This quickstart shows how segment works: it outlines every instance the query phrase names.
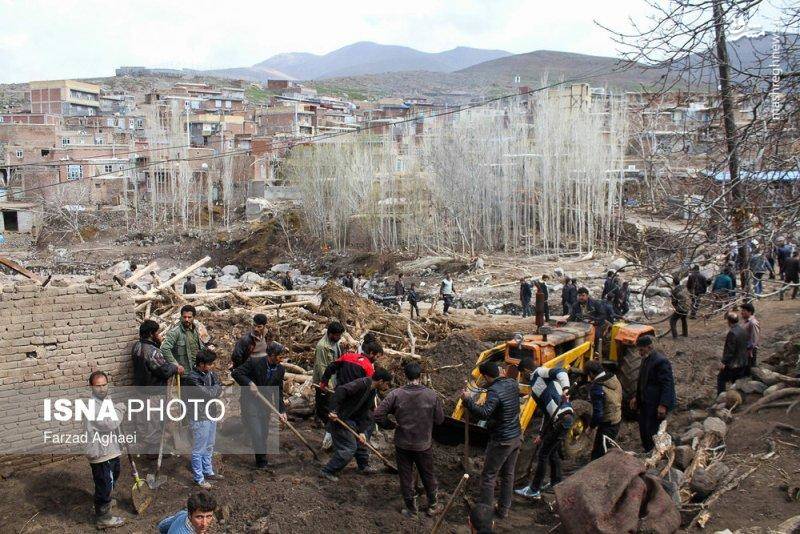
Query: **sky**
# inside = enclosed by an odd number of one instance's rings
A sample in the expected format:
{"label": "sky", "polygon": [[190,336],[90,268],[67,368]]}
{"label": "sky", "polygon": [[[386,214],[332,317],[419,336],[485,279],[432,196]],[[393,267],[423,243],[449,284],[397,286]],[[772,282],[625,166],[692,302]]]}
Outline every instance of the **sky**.
{"label": "sky", "polygon": [[209,1],[135,0],[0,0],[0,84],[49,79],[112,76],[115,68],[122,65],[198,69],[249,66],[282,52],[307,52],[323,54],[360,40],[407,46],[428,52],[438,52],[460,46],[504,50],[516,54],[542,49],[618,57],[618,48],[607,32],[594,22],[622,30],[628,27],[628,17],[641,19],[650,13],[643,0],[560,0],[556,2],[541,0],[405,0],[401,1],[305,0],[294,2],[268,0]]}

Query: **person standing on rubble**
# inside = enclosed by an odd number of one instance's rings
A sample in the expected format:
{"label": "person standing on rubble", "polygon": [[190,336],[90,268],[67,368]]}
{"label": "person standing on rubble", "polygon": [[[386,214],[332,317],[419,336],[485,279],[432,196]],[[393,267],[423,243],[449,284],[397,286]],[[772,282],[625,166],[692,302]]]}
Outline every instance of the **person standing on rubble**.
{"label": "person standing on rubble", "polygon": [[[372,414],[377,393],[386,391],[392,382],[392,375],[385,369],[377,369],[371,377],[363,377],[336,387],[330,403],[329,420],[329,430],[332,436],[334,452],[326,466],[318,473],[321,477],[333,482],[338,481],[337,474],[349,464],[355,456],[358,473],[365,475],[375,474],[375,469],[369,466],[369,452],[366,446],[374,426]],[[340,419],[358,433],[358,437],[353,436],[344,426],[336,420]]]}
{"label": "person standing on rubble", "polygon": [[244,363],[233,370],[230,376],[242,387],[241,396],[242,419],[249,433],[255,458],[256,469],[263,470],[269,469],[267,455],[268,449],[270,421],[273,413],[258,396],[266,397],[278,411],[280,421],[285,423],[287,419],[283,395],[283,385],[285,374],[285,368],[279,361],[279,353],[268,352],[266,357],[248,358]]}
{"label": "person standing on rubble", "polygon": [[[798,292],[798,285],[800,285],[800,251],[795,250],[790,258],[786,260],[784,270],[784,283],[793,285],[791,299],[795,300]],[[780,294],[781,301],[783,299],[784,289],[787,285],[783,285]]]}
{"label": "person standing on rubble", "polygon": [[216,279],[216,275],[212,274],[211,273],[209,280],[207,280],[205,287],[206,291],[208,291],[212,289],[216,289],[218,287],[218,283]]}
{"label": "person standing on rubble", "polygon": [[550,321],[549,298],[549,289],[547,285],[549,278],[548,274],[543,274],[539,281],[534,281],[534,285],[543,295],[543,308],[545,321]]}
{"label": "person standing on rubble", "polygon": [[267,327],[268,320],[266,315],[262,314],[257,314],[253,316],[253,325],[252,329],[237,340],[231,355],[231,368],[235,368],[241,365],[250,357],[264,357],[271,353],[279,354],[286,350],[284,346],[274,341],[272,332]]}
{"label": "person standing on rubble", "polygon": [[[328,324],[325,336],[318,341],[315,350],[315,361],[313,371],[312,382],[320,386],[323,375],[330,364],[341,357],[342,353],[340,341],[345,329],[341,323],[335,321]],[[320,387],[315,390],[315,409],[317,418],[325,424],[328,420],[328,403],[330,399],[330,391]],[[326,431],[323,438],[322,447],[324,451],[332,447],[332,438],[330,432]],[[328,386],[332,389],[336,386],[335,382],[331,382]]]}
{"label": "person standing on rubble", "polygon": [[221,415],[213,412],[213,406],[207,405],[211,400],[219,398],[222,392],[222,386],[217,374],[212,371],[212,366],[217,357],[215,353],[209,350],[202,350],[197,356],[195,368],[187,374],[186,384],[189,388],[188,393],[189,401],[196,403],[197,418],[190,421],[190,427],[192,434],[193,440],[190,464],[195,484],[204,489],[211,489],[210,480],[222,480],[222,476],[215,473],[212,462],[213,451],[216,439],[216,421],[210,419],[207,415],[215,417]]}
{"label": "person standing on rubble", "polygon": [[563,315],[570,315],[572,307],[578,300],[577,288],[575,279],[566,277],[564,280],[564,285],[562,289],[562,309]]}
{"label": "person standing on rubble", "polygon": [[705,276],[700,271],[699,265],[694,265],[688,277],[686,284],[686,288],[691,297],[691,309],[690,318],[695,319],[700,305],[701,295],[705,294],[708,288],[709,283]]}
{"label": "person standing on rubble", "polygon": [[636,342],[637,350],[642,359],[638,377],[636,395],[629,400],[629,408],[638,411],[638,421],[641,441],[645,452],[650,452],[655,446],[653,437],[658,431],[660,423],[675,406],[676,402],[675,383],[672,367],[670,362],[665,355],[655,349],[653,336],[645,335],[638,338]]}
{"label": "person standing on rubble", "polygon": [[485,361],[479,365],[478,369],[486,384],[487,390],[484,404],[477,404],[466,390],[462,391],[461,399],[465,407],[476,421],[486,421],[486,426],[489,430],[489,442],[486,449],[484,466],[481,474],[479,502],[491,506],[495,504],[494,494],[497,476],[500,476],[500,496],[494,512],[501,519],[507,517],[512,500],[515,467],[521,443],[519,388],[517,380],[500,375],[500,369],[495,361]]}
{"label": "person standing on rubble", "polygon": [[584,370],[590,382],[589,398],[592,405],[592,416],[590,427],[596,429],[594,445],[591,454],[591,461],[599,458],[605,454],[606,450],[604,442],[604,436],[613,439],[617,438],[622,417],[622,386],[618,379],[611,371],[605,370],[597,360],[591,360],[586,363]]}
{"label": "person standing on rubble", "polygon": [[609,270],[605,279],[601,296],[601,300],[609,300],[609,295],[613,293],[615,289],[615,274],[613,270]]}
{"label": "person standing on rubble", "polygon": [[747,373],[749,374],[752,368],[757,366],[757,359],[758,349],[761,333],[760,322],[756,319],[754,306],[750,301],[741,305],[740,310],[741,318],[743,322],[743,327],[747,335],[748,340],[747,345],[748,358]]}
{"label": "person standing on rubble", "polygon": [[183,285],[183,294],[195,294],[196,292],[196,286],[194,282],[192,280],[191,276],[187,276],[186,280]]}
{"label": "person standing on rubble", "polygon": [[446,274],[440,286],[440,295],[443,301],[443,314],[448,315],[449,313],[449,309],[452,305],[456,295],[453,282],[450,275]]}
{"label": "person standing on rubble", "polygon": [[522,309],[522,317],[528,317],[532,315],[531,305],[532,293],[532,288],[530,283],[523,277],[520,280],[520,301]]}
{"label": "person standing on rubble", "polygon": [[[562,480],[561,461],[561,447],[574,421],[574,411],[569,399],[570,380],[566,369],[540,367],[536,368],[532,358],[526,358],[518,364],[520,372],[527,376],[531,385],[531,394],[543,415],[542,425],[534,442],[538,446],[536,470],[528,486],[515,490],[515,494],[532,499],[541,499],[541,490],[553,487]],[[549,465],[550,471],[550,482],[545,486],[541,485]]]}
{"label": "person standing on rubble", "polygon": [[613,300],[613,307],[615,315],[619,317],[624,317],[629,312],[630,308],[629,300],[630,290],[628,281],[624,281],[614,295]]}
{"label": "person standing on rubble", "polygon": [[399,273],[396,280],[394,284],[394,295],[397,300],[398,307],[402,305],[402,301],[406,299],[405,298],[406,290],[403,281],[403,274]]}
{"label": "person standing on rubble", "polygon": [[115,438],[119,431],[120,424],[125,414],[125,405],[120,402],[113,405],[114,416],[101,416],[101,407],[109,392],[109,377],[104,371],[94,371],[89,377],[88,381],[92,391],[92,407],[94,415],[85,419],[86,435],[86,455],[91,467],[94,484],[94,496],[95,526],[100,530],[122,526],[126,520],[111,514],[114,503],[111,496],[119,478],[121,465],[120,458],[121,454],[120,441]]}
{"label": "person standing on rubble", "polygon": [[383,354],[383,346],[375,339],[364,342],[360,349],[361,353],[351,352],[347,352],[328,366],[322,376],[319,383],[320,389],[327,391],[331,378],[335,378],[335,385],[342,385],[354,380],[365,377],[371,377],[374,373],[374,363],[379,356]]}
{"label": "person standing on rubble", "polygon": [[717,379],[717,394],[722,393],[725,389],[728,383],[733,382],[748,375],[748,336],[746,332],[739,323],[739,316],[733,312],[729,312],[726,317],[729,328],[725,341],[722,358],[719,367],[719,371]]}
{"label": "person standing on rubble", "polygon": [[410,288],[406,296],[408,302],[410,306],[410,317],[413,321],[415,312],[418,319],[420,318],[420,314],[418,306],[419,298],[415,288],[415,284],[411,284]]}
{"label": "person standing on rubble", "polygon": [[290,291],[294,290],[294,283],[291,275],[291,271],[287,270],[284,274],[281,280],[281,283],[285,290]]}
{"label": "person standing on rubble", "polygon": [[162,351],[167,361],[181,366],[184,370],[179,376],[184,376],[190,370],[194,368],[196,356],[205,346],[201,340],[194,320],[196,313],[195,307],[191,305],[185,305],[180,309],[181,317],[180,323],[171,329],[167,334],[161,346]]}
{"label": "person standing on rubble", "polygon": [[762,294],[763,290],[763,279],[766,274],[769,273],[774,277],[774,272],[766,258],[757,248],[755,248],[749,262],[749,268],[751,272],[751,276],[754,277],[754,291],[757,296]]}
{"label": "person standing on rubble", "polygon": [[681,321],[682,337],[688,337],[688,328],[687,319],[691,306],[689,297],[677,276],[673,276],[673,287],[671,291],[671,303],[673,307],[673,313],[670,318],[669,322],[670,326],[670,331],[673,339],[677,339],[678,335],[677,330],[677,322]]}
{"label": "person standing on rubble", "polygon": [[354,275],[353,271],[349,271],[342,279],[341,283],[344,287],[348,288],[353,291],[355,291],[354,286],[355,286]]}
{"label": "person standing on rubble", "polygon": [[[379,405],[374,413],[375,422],[383,428],[395,428],[394,438],[400,485],[404,503],[402,514],[407,517],[414,517],[417,511],[413,478],[413,469],[415,464],[426,493],[428,506],[427,515],[432,516],[441,511],[441,506],[437,499],[437,483],[434,471],[434,460],[432,444],[432,429],[444,421],[443,404],[436,392],[420,383],[422,368],[418,363],[412,362],[404,365],[404,373],[408,382],[404,387],[393,389]],[[387,417],[392,414],[397,424],[391,423]]]}

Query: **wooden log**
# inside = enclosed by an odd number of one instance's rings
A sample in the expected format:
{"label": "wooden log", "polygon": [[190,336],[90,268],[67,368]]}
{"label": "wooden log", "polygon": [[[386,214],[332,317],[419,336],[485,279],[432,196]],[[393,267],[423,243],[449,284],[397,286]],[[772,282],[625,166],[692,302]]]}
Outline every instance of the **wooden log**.
{"label": "wooden log", "polygon": [[145,266],[141,267],[134,272],[129,278],[124,281],[124,285],[127,286],[137,281],[147,274],[154,270],[158,268],[158,264],[154,261]]}
{"label": "wooden log", "polygon": [[422,360],[421,356],[413,354],[384,347],[384,354],[397,357],[405,358],[409,358],[418,360]]}
{"label": "wooden log", "polygon": [[3,265],[12,270],[34,281],[40,285],[43,285],[43,280],[37,275],[14,261],[4,257],[0,257],[0,265]]}
{"label": "wooden log", "polygon": [[764,397],[746,409],[743,413],[747,414],[756,412],[763,407],[771,402],[781,398],[800,394],[800,388],[785,388],[774,392]]}
{"label": "wooden log", "polygon": [[287,371],[291,371],[292,373],[296,373],[302,375],[306,375],[311,376],[310,372],[297,365],[287,362],[282,362],[281,365],[283,365]]}
{"label": "wooden log", "polygon": [[210,256],[205,256],[205,257],[183,270],[178,273],[167,280],[158,285],[154,290],[160,290],[171,286],[184,278],[192,273],[196,269],[203,266],[211,260]]}

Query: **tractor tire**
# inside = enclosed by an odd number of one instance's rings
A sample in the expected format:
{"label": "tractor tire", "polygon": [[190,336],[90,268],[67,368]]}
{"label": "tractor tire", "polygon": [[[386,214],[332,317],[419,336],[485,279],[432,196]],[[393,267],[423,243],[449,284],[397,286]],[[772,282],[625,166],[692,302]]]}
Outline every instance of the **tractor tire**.
{"label": "tractor tire", "polygon": [[621,384],[623,391],[623,399],[628,399],[636,394],[638,380],[642,359],[635,347],[630,346],[626,346],[622,355],[622,360],[618,362],[617,369],[617,377]]}
{"label": "tractor tire", "polygon": [[569,459],[577,459],[584,456],[588,456],[593,447],[594,439],[594,430],[590,429],[590,425],[592,414],[592,407],[589,402],[581,400],[574,400],[572,403],[574,413],[573,424],[564,440],[562,447],[562,457]]}

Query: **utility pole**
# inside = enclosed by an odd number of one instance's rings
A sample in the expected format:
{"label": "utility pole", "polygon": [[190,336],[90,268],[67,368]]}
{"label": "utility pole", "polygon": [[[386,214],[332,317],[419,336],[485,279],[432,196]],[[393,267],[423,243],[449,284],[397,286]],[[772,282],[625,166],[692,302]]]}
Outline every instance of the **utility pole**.
{"label": "utility pole", "polygon": [[[745,272],[749,267],[749,260],[750,252],[748,243],[749,233],[745,233],[747,221],[745,206],[745,193],[743,185],[739,178],[739,165],[732,93],[730,78],[730,68],[725,31],[725,21],[722,6],[722,0],[713,0],[713,11],[716,51],[719,76],[719,90],[723,112],[723,122],[726,146],[726,156],[731,183],[732,215],[732,223],[734,234],[739,242],[739,252],[740,264]],[[750,288],[750,277],[743,273],[741,277],[742,286],[747,293]]]}

